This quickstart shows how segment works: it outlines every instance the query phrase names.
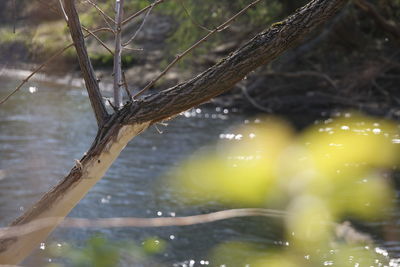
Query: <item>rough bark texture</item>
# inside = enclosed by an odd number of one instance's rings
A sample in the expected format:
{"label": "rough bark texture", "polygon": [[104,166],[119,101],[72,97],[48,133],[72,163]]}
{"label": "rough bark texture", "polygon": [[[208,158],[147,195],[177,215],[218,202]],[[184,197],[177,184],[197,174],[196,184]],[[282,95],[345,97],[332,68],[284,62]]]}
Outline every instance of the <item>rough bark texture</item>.
{"label": "rough bark texture", "polygon": [[[14,225],[21,225],[39,218],[52,217],[64,217],[74,207],[87,192],[102,176],[112,162],[117,158],[119,153],[130,140],[153,123],[171,118],[181,112],[204,102],[230,89],[250,72],[259,66],[270,62],[288,49],[302,41],[311,31],[329,19],[346,4],[347,0],[314,0],[284,21],[275,24],[265,31],[259,34],[238,50],[217,64],[191,80],[164,91],[127,104],[120,110],[113,114],[100,129],[92,146],[82,159],[60,183],[47,193],[30,209],[11,224]],[[54,225],[35,234],[0,240],[0,264],[14,264],[20,262],[34,249],[38,246],[57,225]],[[64,0],[67,9],[71,8],[67,4],[73,4],[71,0]]]}
{"label": "rough bark texture", "polygon": [[68,17],[68,24],[70,31],[71,36],[73,40],[75,46],[80,67],[85,83],[89,96],[90,101],[99,127],[103,126],[109,116],[106,109],[100,92],[98,83],[94,73],[93,67],[89,58],[85,44],[84,36],[82,32],[78,14],[77,13],[75,7],[74,0],[64,0],[64,8],[65,12]]}

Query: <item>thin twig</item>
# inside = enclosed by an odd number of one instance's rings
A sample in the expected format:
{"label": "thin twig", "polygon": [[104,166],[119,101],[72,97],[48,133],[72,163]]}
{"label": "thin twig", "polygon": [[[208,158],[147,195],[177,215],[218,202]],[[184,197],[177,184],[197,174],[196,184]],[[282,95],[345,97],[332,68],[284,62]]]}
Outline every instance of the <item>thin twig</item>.
{"label": "thin twig", "polygon": [[132,227],[159,227],[184,226],[207,223],[233,218],[242,217],[260,216],[261,217],[284,217],[288,214],[284,211],[256,208],[249,208],[245,209],[234,209],[226,210],[205,214],[181,217],[140,218],[128,217],[130,218],[109,218],[95,219],[73,218],[51,217],[49,218],[39,219],[23,225],[0,228],[0,239],[4,239],[14,237],[25,235],[60,223],[60,227],[77,228],[109,228]]}
{"label": "thin twig", "polygon": [[109,53],[110,51],[110,54],[114,56],[114,54],[110,48],[95,34],[90,30],[85,27],[86,26],[81,25],[82,28],[96,39]]}
{"label": "thin twig", "polygon": [[64,19],[68,24],[68,17],[66,13],[63,5],[62,0],[59,0],[59,4],[64,18]]}
{"label": "thin twig", "polygon": [[128,97],[129,97],[129,100],[132,100],[133,96],[132,98],[132,95],[129,90],[128,85],[125,74],[124,70],[122,73],[123,82],[124,84],[123,86],[126,92]]}
{"label": "thin twig", "polygon": [[[4,103],[12,96],[21,89],[23,85],[30,80],[31,76],[32,77],[44,67],[55,59],[68,49],[72,47],[73,47],[74,43],[71,43],[66,46],[58,51],[49,58],[38,67],[31,72],[33,73],[30,74],[24,79],[22,81],[16,88],[0,101],[0,105]],[[107,28],[100,28],[93,31],[91,32],[94,33],[102,31],[109,31],[109,29]],[[88,34],[84,36],[86,38],[92,34]]]}
{"label": "thin twig", "polygon": [[236,18],[261,1],[262,0],[256,0],[248,5],[240,11],[226,21],[210,32],[182,53],[177,55],[173,61],[154,79],[150,82],[140,91],[136,94],[134,95],[134,99],[135,98],[143,93],[150,88],[163,76],[182,58],[190,52],[196,48],[202,43],[206,41],[210,36],[227,28],[231,22],[235,20]]}
{"label": "thin twig", "polygon": [[184,1],[183,0],[179,0],[179,3],[180,1],[182,7],[189,18],[193,24],[202,29],[206,31],[210,32],[213,31],[205,27],[195,20],[192,16],[189,11],[184,4]]}
{"label": "thin twig", "polygon": [[60,55],[69,48],[73,47],[73,43],[72,43],[67,46],[63,48],[57,52],[49,58],[37,68],[23,80],[22,81],[14,90],[0,101],[0,105],[4,103],[13,95],[18,91],[19,91],[24,84],[33,76],[38,72],[45,66]]}
{"label": "thin twig", "polygon": [[152,8],[157,5],[165,1],[166,0],[158,0],[144,8],[133,14],[129,16],[129,17],[122,21],[122,25],[124,25],[133,19],[145,12],[149,9]]}
{"label": "thin twig", "polygon": [[149,8],[142,21],[142,22],[134,34],[128,41],[121,45],[124,47],[126,46],[134,40],[139,32],[140,32],[143,27],[145,23],[147,18],[151,12],[153,8],[155,5],[155,3],[153,3],[150,8]]}
{"label": "thin twig", "polygon": [[255,101],[249,94],[245,85],[241,85],[240,87],[242,91],[243,94],[252,105],[258,109],[265,112],[270,113],[273,111],[269,108],[263,106]]}
{"label": "thin twig", "polygon": [[90,0],[86,0],[86,2],[87,2],[93,6],[102,16],[107,25],[111,28],[113,28],[114,27],[110,25],[109,21],[113,23],[114,26],[115,24],[114,18],[113,20],[109,15],[108,15],[95,3]]}
{"label": "thin twig", "polygon": [[118,107],[117,109],[109,98],[106,98],[107,101],[114,111],[117,112],[118,111]]}

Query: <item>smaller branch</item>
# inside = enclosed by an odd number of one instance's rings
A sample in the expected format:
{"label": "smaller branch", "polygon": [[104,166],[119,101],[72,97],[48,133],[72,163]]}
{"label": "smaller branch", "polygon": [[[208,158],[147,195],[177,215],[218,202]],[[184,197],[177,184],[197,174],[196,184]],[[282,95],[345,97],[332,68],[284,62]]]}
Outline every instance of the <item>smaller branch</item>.
{"label": "smaller branch", "polygon": [[85,43],[85,39],[82,30],[81,25],[77,11],[75,7],[75,0],[64,0],[64,5],[65,11],[68,17],[68,25],[70,32],[77,54],[78,60],[80,67],[85,83],[91,105],[99,128],[103,126],[109,116],[103,101],[100,90],[94,70],[91,61],[90,61]]}
{"label": "smaller branch", "polygon": [[[31,77],[32,77],[44,67],[55,59],[68,49],[72,47],[73,47],[74,43],[71,43],[66,46],[58,51],[49,58],[38,67],[32,71],[32,73],[27,76],[16,88],[0,101],[0,105],[4,103],[17,92],[21,89],[24,84],[29,81]],[[96,33],[102,31],[108,31],[111,29],[105,28],[100,28],[93,31],[92,32],[92,33]],[[92,34],[88,34],[83,37],[86,38]]]}
{"label": "smaller branch", "polygon": [[185,12],[193,24],[202,29],[208,32],[209,32],[213,31],[205,27],[196,21],[192,16],[184,4],[184,1],[183,0],[179,0],[180,3]]}
{"label": "smaller branch", "polygon": [[62,0],[59,0],[59,4],[64,18],[64,19],[68,24],[68,17],[66,13],[63,5]]}
{"label": "smaller branch", "polygon": [[249,208],[247,209],[233,209],[192,216],[178,217],[145,218],[111,218],[95,219],[73,218],[66,218],[54,217],[39,219],[23,225],[0,228],[0,239],[10,238],[25,235],[59,223],[61,227],[88,228],[109,228],[132,227],[159,227],[180,226],[184,226],[207,223],[233,218],[242,217],[260,216],[261,217],[284,217],[288,214],[284,211],[256,208]]}
{"label": "smaller branch", "polygon": [[114,25],[115,23],[114,19],[113,19],[108,15],[95,3],[90,0],[86,0],[86,2],[87,2],[95,8],[102,16],[104,20],[108,27],[113,28],[110,24],[109,21]]}
{"label": "smaller branch", "polygon": [[107,101],[114,111],[117,112],[118,111],[118,107],[117,109],[109,98],[107,98]]}
{"label": "smaller branch", "polygon": [[151,8],[151,9],[155,6],[165,1],[166,0],[158,0],[144,8],[133,14],[124,20],[123,20],[121,24],[124,25],[133,19],[145,12],[149,9]]}
{"label": "smaller branch", "polygon": [[21,89],[24,84],[29,81],[29,79],[33,76],[38,72],[44,68],[45,66],[56,58],[69,48],[73,47],[73,43],[72,43],[58,51],[44,62],[38,67],[30,74],[10,93],[0,101],[0,105],[4,103],[12,96]]}
{"label": "smaller branch", "polygon": [[202,43],[206,41],[210,36],[227,28],[231,22],[248,10],[250,8],[257,4],[257,3],[261,1],[262,0],[256,0],[248,5],[240,11],[226,21],[210,32],[201,39],[199,40],[181,54],[178,54],[172,62],[154,79],[149,83],[140,91],[136,94],[135,93],[134,98],[138,97],[140,95],[150,88],[162,77],[182,58],[196,48]]}
{"label": "smaller branch", "polygon": [[123,83],[122,80],[122,40],[121,42],[122,36],[122,26],[123,10],[124,0],[116,0],[115,11],[115,24],[116,22],[115,31],[115,44],[114,63],[113,67],[114,81],[113,85],[114,95],[114,105],[118,110],[122,105],[122,92],[121,87]]}
{"label": "smaller branch", "polygon": [[272,111],[271,109],[263,106],[255,101],[249,94],[245,85],[240,86],[241,89],[243,94],[252,105],[256,108],[262,111],[269,113],[273,112]]}
{"label": "smaller branch", "polygon": [[132,95],[129,90],[125,74],[125,73],[123,70],[122,75],[124,85],[123,86],[130,100],[132,100],[133,96],[132,98]]}
{"label": "smaller branch", "polygon": [[111,55],[115,55],[114,54],[110,48],[94,33],[90,30],[85,27],[86,26],[81,25],[82,28],[96,39],[108,52],[110,52]]}
{"label": "smaller branch", "polygon": [[128,41],[121,45],[124,47],[126,46],[134,40],[139,32],[140,32],[143,27],[145,23],[147,18],[151,12],[153,8],[155,5],[155,3],[153,3],[150,8],[149,8],[142,21],[142,22],[139,27],[134,34]]}

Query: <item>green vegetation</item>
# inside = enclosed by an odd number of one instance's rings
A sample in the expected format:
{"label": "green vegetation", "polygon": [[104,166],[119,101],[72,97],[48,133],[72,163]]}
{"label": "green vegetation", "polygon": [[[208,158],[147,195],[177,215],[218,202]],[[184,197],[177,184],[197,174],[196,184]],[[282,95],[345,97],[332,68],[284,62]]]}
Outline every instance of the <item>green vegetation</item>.
{"label": "green vegetation", "polygon": [[140,246],[133,241],[122,241],[116,242],[108,240],[103,235],[95,235],[87,240],[82,248],[73,247],[66,243],[53,243],[47,248],[45,252],[47,256],[52,258],[54,263],[50,263],[45,267],[60,267],[64,266],[85,267],[91,266],[102,267],[107,267],[118,266],[118,265],[122,259],[126,262],[130,262],[132,266],[143,263],[148,262],[150,256],[164,252],[166,248],[166,243],[162,240],[154,237],[144,240]]}
{"label": "green vegetation", "polygon": [[218,201],[229,207],[258,207],[278,209],[286,211],[283,221],[285,232],[283,239],[289,245],[281,247],[260,248],[251,243],[229,242],[218,245],[213,251],[213,262],[230,266],[268,266],[279,267],[322,266],[324,262],[332,262],[333,266],[371,266],[375,263],[385,263],[388,259],[375,253],[368,240],[357,240],[347,237],[338,238],[337,231],[340,223],[349,218],[365,221],[376,221],[385,217],[390,209],[395,195],[383,172],[399,165],[400,147],[391,141],[399,137],[400,131],[396,123],[345,112],[342,117],[329,119],[310,127],[298,135],[287,123],[275,118],[265,118],[259,123],[245,126],[223,136],[223,141],[219,144],[217,152],[203,153],[192,158],[172,172],[170,179],[171,186],[178,189],[177,194],[190,204],[198,204]]}

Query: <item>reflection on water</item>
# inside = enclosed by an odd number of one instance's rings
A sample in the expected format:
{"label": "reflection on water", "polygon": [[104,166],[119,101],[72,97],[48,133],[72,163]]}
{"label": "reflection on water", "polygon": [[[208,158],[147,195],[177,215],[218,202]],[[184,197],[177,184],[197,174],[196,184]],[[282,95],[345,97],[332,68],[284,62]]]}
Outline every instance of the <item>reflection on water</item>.
{"label": "reflection on water", "polygon": [[[6,225],[19,215],[68,172],[74,164],[74,159],[79,159],[88,148],[96,132],[96,123],[85,91],[78,88],[47,87],[42,84],[29,84],[0,108],[0,225]],[[97,184],[72,212],[69,216],[88,218],[119,217],[140,217],[179,216],[203,213],[221,208],[218,204],[210,202],[207,207],[194,205],[189,207],[181,203],[175,196],[172,188],[162,187],[164,174],[171,168],[190,155],[196,150],[206,148],[220,139],[237,142],[245,138],[256,138],[250,133],[245,136],[238,132],[229,131],[232,125],[259,121],[249,120],[226,109],[219,108],[211,109],[197,108],[186,112],[166,125],[153,127],[133,140],[126,148],[103,179]],[[57,229],[46,242],[38,246],[38,250],[26,262],[26,266],[40,266],[51,260],[45,256],[46,244],[54,241],[61,245],[66,242],[80,246],[94,233],[101,233],[110,240],[134,240],[139,244],[151,237],[157,237],[168,242],[164,253],[156,257],[156,261],[178,266],[191,266],[212,265],[206,255],[210,248],[224,241],[235,240],[252,242],[261,246],[286,246],[286,242],[280,240],[279,219],[251,218],[238,218],[209,224],[180,227],[172,227],[151,229],[135,228],[105,229]],[[394,256],[400,256],[400,243],[396,240],[384,244]],[[0,97],[4,97],[9,90],[15,86],[12,82],[1,80]],[[398,234],[399,229],[391,229]]]}

